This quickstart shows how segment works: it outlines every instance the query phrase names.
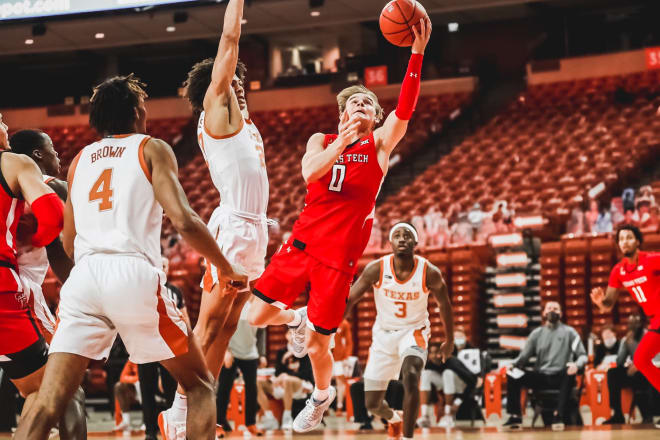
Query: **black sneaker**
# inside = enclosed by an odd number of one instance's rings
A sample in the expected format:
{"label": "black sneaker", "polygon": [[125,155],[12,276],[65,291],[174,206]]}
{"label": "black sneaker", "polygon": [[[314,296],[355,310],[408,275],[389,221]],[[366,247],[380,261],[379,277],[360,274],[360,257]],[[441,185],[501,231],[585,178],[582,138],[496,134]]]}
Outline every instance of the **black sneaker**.
{"label": "black sneaker", "polygon": [[504,431],[511,431],[522,430],[522,418],[518,416],[510,416],[508,420],[500,427]]}
{"label": "black sneaker", "polygon": [[622,414],[614,414],[613,416],[603,422],[603,426],[604,425],[625,424],[625,420]]}
{"label": "black sneaker", "polygon": [[218,420],[217,424],[221,426],[224,430],[226,432],[232,432],[233,429],[227,420]]}
{"label": "black sneaker", "polygon": [[371,421],[367,421],[359,426],[359,431],[370,431],[374,429],[371,423]]}

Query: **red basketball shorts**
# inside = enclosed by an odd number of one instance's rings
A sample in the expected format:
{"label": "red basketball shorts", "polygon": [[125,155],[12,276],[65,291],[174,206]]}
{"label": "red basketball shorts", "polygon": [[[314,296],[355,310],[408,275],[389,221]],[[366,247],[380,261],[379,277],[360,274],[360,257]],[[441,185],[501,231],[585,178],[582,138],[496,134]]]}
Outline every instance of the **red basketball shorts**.
{"label": "red basketball shorts", "polygon": [[269,265],[253,289],[254,294],[266,302],[282,309],[288,309],[300,294],[304,293],[309,283],[310,289],[307,313],[309,327],[319,333],[327,335],[335,333],[343,318],[352,279],[351,275],[326,265],[305,252],[290,245],[286,244],[273,256]]}
{"label": "red basketball shorts", "polygon": [[2,293],[0,296],[0,355],[5,355],[19,352],[33,344],[42,338],[37,326],[27,306],[27,299],[23,302],[20,297],[23,293]]}

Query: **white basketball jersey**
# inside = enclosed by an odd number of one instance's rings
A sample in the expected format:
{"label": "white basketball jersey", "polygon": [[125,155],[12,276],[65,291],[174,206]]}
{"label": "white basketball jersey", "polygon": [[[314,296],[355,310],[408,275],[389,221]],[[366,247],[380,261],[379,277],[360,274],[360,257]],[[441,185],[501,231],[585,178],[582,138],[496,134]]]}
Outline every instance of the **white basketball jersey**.
{"label": "white basketball jersey", "polygon": [[379,282],[374,285],[374,298],[377,312],[376,325],[385,330],[396,330],[422,327],[429,324],[428,303],[429,292],[425,281],[427,265],[427,260],[419,256],[415,256],[415,266],[409,277],[405,280],[398,280],[395,273],[393,263],[394,254],[384,256],[380,260],[381,271]]}
{"label": "white basketball jersey", "polygon": [[213,183],[220,193],[222,205],[235,211],[258,216],[265,216],[269,198],[269,186],[265,162],[263,143],[260,133],[252,122],[248,120],[242,122],[241,127],[236,133],[221,137],[213,136],[206,130],[204,120],[206,112],[202,112],[199,119],[198,128],[198,142],[208,166]]}
{"label": "white basketball jersey", "polygon": [[144,257],[157,268],[161,268],[160,239],[163,211],[155,198],[150,174],[143,156],[143,147],[151,137],[141,134],[105,138],[84,148],[74,160],[71,166],[75,167],[71,181],[69,193],[72,203],[77,234],[74,245],[76,263],[85,256],[96,254],[128,255]]}
{"label": "white basketball jersey", "polygon": [[[32,248],[27,251],[19,249],[18,251],[17,264],[18,262],[20,276],[25,276],[35,283],[39,285],[43,284],[49,268],[49,263],[45,247],[40,247],[38,248]],[[44,175],[43,180],[46,184],[53,180],[54,178],[50,176]]]}

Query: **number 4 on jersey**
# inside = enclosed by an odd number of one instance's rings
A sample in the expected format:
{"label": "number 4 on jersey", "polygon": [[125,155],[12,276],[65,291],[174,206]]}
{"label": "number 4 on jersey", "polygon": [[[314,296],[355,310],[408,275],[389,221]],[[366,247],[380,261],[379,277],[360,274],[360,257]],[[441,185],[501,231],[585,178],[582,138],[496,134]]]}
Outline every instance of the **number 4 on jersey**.
{"label": "number 4 on jersey", "polygon": [[113,169],[105,169],[93,185],[89,193],[89,203],[100,200],[99,207],[99,211],[104,211],[111,210],[113,207],[112,196],[113,198],[113,191],[111,187],[112,175]]}

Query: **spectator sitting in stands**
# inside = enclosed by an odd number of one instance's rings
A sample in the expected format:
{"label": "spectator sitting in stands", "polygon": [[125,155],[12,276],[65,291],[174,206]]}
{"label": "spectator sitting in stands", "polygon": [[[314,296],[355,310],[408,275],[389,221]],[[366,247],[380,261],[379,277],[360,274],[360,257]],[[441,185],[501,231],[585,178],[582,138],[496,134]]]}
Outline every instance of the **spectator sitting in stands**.
{"label": "spectator sitting in stands", "polygon": [[635,211],[631,209],[625,209],[624,212],[624,217],[622,223],[627,224],[638,226],[639,223],[636,220],[637,216]]}
{"label": "spectator sitting in stands", "polygon": [[646,332],[644,317],[641,313],[636,313],[629,316],[628,325],[629,332],[620,344],[616,362],[617,366],[608,371],[607,375],[610,403],[613,415],[602,424],[621,424],[625,423],[621,405],[621,388],[632,388],[633,392],[641,391],[646,395],[637,403],[642,415],[643,423],[652,423],[653,414],[651,408],[652,388],[648,381],[637,369],[632,361],[636,349],[641,339]]}
{"label": "spectator sitting in stands", "polygon": [[497,229],[495,224],[490,216],[486,215],[483,219],[480,229],[479,229],[475,238],[475,242],[479,244],[484,244],[488,242],[489,237],[497,232]]}
{"label": "spectator sitting in stands", "polygon": [[585,222],[585,232],[595,232],[597,220],[600,213],[599,209],[599,205],[597,200],[590,200],[589,210],[584,214]]}
{"label": "spectator sitting in stands", "polygon": [[[570,414],[565,414],[571,391],[576,387],[576,373],[586,365],[588,358],[583,344],[578,333],[574,328],[560,322],[561,310],[559,303],[551,301],[544,306],[543,315],[545,323],[531,332],[520,354],[508,369],[507,376],[507,411],[509,415],[509,419],[502,427],[507,430],[518,430],[522,428],[521,392],[523,387],[538,390],[552,389],[560,391],[556,409],[553,414],[553,421],[552,426],[554,430],[562,430],[564,426],[564,417]],[[533,370],[522,371],[531,357],[537,357]]]}
{"label": "spectator sitting in stands", "polygon": [[442,212],[438,211],[432,205],[424,217],[425,225],[428,236],[428,246],[445,247],[449,242],[449,227],[447,218],[443,216]]}
{"label": "spectator sitting in stands", "polygon": [[650,197],[641,197],[637,199],[637,205],[638,209],[634,218],[642,232],[655,232],[658,228],[658,224],[657,207],[652,206]]}
{"label": "spectator sitting in stands", "polygon": [[652,187],[649,185],[645,185],[639,188],[639,198],[643,198],[649,200],[652,207],[656,205],[656,201],[654,196]]}
{"label": "spectator sitting in stands", "polygon": [[424,218],[418,209],[413,210],[413,215],[411,219],[411,223],[417,231],[418,235],[418,241],[417,246],[424,249],[427,245],[427,233],[425,229],[425,225]]}
{"label": "spectator sitting in stands", "polygon": [[593,227],[592,232],[600,234],[609,233],[613,232],[613,226],[612,217],[610,213],[607,209],[607,205],[604,203],[599,203],[599,213],[596,222]]}
{"label": "spectator sitting in stands", "polygon": [[613,228],[624,221],[622,206],[622,202],[620,198],[613,198],[610,204],[611,222],[612,222]]}
{"label": "spectator sitting in stands", "polygon": [[634,211],[635,207],[635,192],[633,188],[627,188],[623,190],[621,198],[622,200],[623,208],[624,212],[630,210]]}
{"label": "spectator sitting in stands", "polygon": [[566,229],[566,234],[580,235],[584,234],[585,230],[584,213],[580,207],[579,203],[575,203],[571,211],[571,215],[568,221]]}
{"label": "spectator sitting in stands", "polygon": [[475,203],[472,207],[468,214],[468,220],[472,227],[475,235],[481,226],[485,213],[483,212],[479,203]]}
{"label": "spectator sitting in stands", "polygon": [[523,241],[522,244],[522,248],[525,252],[529,258],[530,264],[535,264],[539,261],[541,246],[541,242],[538,237],[534,237],[531,229],[526,228],[522,232]]}
{"label": "spectator sitting in stands", "polygon": [[456,223],[452,225],[451,230],[451,243],[454,245],[464,245],[469,244],[473,242],[473,230],[472,226],[468,220],[468,217],[466,213],[461,213],[458,215],[458,219]]}
{"label": "spectator sitting in stands", "polygon": [[610,368],[610,364],[617,361],[616,360],[619,349],[620,341],[617,339],[616,334],[612,325],[608,324],[602,328],[598,337],[596,338],[594,350],[594,366],[601,371],[606,371]]}
{"label": "spectator sitting in stands", "polygon": [[314,390],[314,382],[310,359],[307,355],[302,358],[296,358],[290,346],[291,332],[286,332],[287,345],[277,352],[276,358],[275,377],[270,379],[259,379],[257,383],[258,397],[258,402],[264,413],[261,423],[261,429],[272,430],[279,428],[279,423],[275,418],[270,407],[268,395],[277,400],[282,400],[284,408],[281,429],[286,430],[291,430],[293,421],[292,412],[293,400],[303,399]]}
{"label": "spectator sitting in stands", "polygon": [[[463,400],[470,397],[475,388],[480,386],[481,377],[471,372],[457,356],[461,350],[474,348],[467,341],[465,332],[458,327],[454,333],[454,351],[451,357],[442,363],[438,344],[434,344],[429,347],[429,356],[421,377],[420,386],[421,416],[417,423],[421,428],[434,426],[435,422],[435,416],[433,406],[429,404],[431,400],[432,387],[439,393],[440,403],[445,409],[438,426],[451,429],[455,424],[455,415]],[[457,393],[461,397],[456,397]]]}

